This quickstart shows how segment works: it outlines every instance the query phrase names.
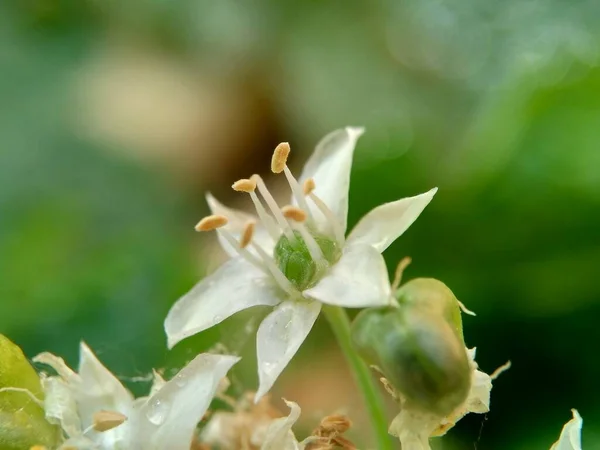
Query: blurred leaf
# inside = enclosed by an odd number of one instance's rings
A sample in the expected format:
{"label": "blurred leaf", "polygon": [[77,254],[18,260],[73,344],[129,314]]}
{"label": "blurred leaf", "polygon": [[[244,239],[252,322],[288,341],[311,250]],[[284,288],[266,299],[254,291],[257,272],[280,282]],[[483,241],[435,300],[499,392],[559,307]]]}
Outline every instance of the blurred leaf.
{"label": "blurred leaf", "polygon": [[[16,450],[27,449],[35,444],[51,447],[56,445],[60,437],[60,429],[46,421],[43,408],[34,402],[32,398],[24,392],[6,392],[0,392],[0,450]],[[0,388],[10,388],[25,389],[38,399],[43,400],[43,392],[39,377],[22,352],[20,348],[3,335],[0,335]]]}

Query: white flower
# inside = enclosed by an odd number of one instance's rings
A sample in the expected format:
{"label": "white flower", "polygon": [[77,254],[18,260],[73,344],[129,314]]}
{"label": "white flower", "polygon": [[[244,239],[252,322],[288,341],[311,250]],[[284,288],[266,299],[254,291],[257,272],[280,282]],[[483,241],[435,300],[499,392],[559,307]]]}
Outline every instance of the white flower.
{"label": "white flower", "polygon": [[572,410],[573,418],[565,424],[563,428],[559,439],[549,450],[582,450],[581,437],[581,431],[583,422],[581,417],[575,409]]}
{"label": "white flower", "polygon": [[59,424],[68,438],[63,447],[71,446],[83,450],[91,449],[102,450],[157,450],[167,448],[171,450],[189,450],[196,427],[208,408],[220,381],[240,358],[234,356],[202,354],[197,356],[172,379],[166,382],[159,377],[155,377],[155,386],[150,396],[136,399],[98,359],[86,345],[81,343],[79,369],[76,373],[68,367],[61,358],[48,353],[39,354],[33,361],[49,365],[59,374],[42,379],[45,392],[44,405],[47,419],[52,423]]}
{"label": "white flower", "polygon": [[[431,437],[443,436],[461,419],[468,413],[487,413],[490,409],[490,394],[492,387],[492,382],[504,371],[510,367],[510,363],[503,365],[490,375],[478,370],[478,366],[474,359],[476,352],[474,347],[473,349],[467,349],[472,371],[472,378],[470,391],[465,401],[448,416],[442,417],[424,411],[407,408],[403,408],[392,422],[389,429],[390,434],[399,438],[403,450],[432,450],[428,442]],[[402,395],[396,392],[394,393],[403,403]]]}
{"label": "white flower", "polygon": [[[293,194],[290,205],[280,208],[259,176],[237,181],[232,188],[249,194],[257,210],[257,217],[225,207],[209,194],[207,200],[214,215],[202,220],[195,229],[202,231],[217,229],[219,240],[231,259],[176,302],[165,320],[165,328],[170,348],[187,337],[212,327],[238,311],[258,305],[272,306],[274,310],[264,319],[257,333],[259,384],[256,401],[268,391],[306,338],[320,311],[322,303],[347,307],[381,306],[390,303],[391,293],[386,267],[381,253],[412,224],[431,200],[437,189],[376,207],[364,217],[346,238],[350,170],[355,144],[363,132],[361,128],[348,127],[332,132],[322,140],[307,163],[299,180],[295,179],[286,165],[289,146],[281,143],[275,151],[272,163],[272,172],[284,172]],[[257,189],[268,208],[256,194]]]}

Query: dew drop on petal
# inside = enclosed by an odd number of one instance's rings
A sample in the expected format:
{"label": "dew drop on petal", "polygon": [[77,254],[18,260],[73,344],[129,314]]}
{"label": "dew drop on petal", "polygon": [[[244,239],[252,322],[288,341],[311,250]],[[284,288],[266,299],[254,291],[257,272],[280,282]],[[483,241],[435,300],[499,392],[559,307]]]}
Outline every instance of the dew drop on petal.
{"label": "dew drop on petal", "polygon": [[175,384],[180,388],[185,386],[187,382],[187,379],[185,375],[183,374],[178,374],[175,378]]}
{"label": "dew drop on petal", "polygon": [[149,410],[147,411],[146,415],[149,421],[156,426],[160,426],[165,420],[170,410],[170,405],[166,402],[159,399],[152,399]]}

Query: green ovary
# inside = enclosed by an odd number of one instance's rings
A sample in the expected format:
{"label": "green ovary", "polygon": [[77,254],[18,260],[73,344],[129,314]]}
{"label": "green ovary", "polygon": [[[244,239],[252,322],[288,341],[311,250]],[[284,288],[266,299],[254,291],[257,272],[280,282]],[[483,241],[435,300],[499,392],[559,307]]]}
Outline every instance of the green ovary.
{"label": "green ovary", "polygon": [[[303,238],[299,232],[294,231],[295,240],[292,242],[284,235],[281,236],[274,249],[274,257],[276,264],[289,281],[299,290],[303,290],[316,283],[317,275],[324,269],[323,264],[319,264],[314,261]],[[330,265],[336,262],[341,255],[341,251],[336,241],[323,236],[313,236],[320,248],[327,263]]]}

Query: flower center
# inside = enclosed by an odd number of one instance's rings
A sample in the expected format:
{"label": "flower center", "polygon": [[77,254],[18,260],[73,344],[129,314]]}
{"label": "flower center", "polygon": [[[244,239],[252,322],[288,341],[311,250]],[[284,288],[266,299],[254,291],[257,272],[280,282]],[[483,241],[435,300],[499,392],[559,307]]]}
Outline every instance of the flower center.
{"label": "flower center", "polygon": [[341,255],[341,250],[337,242],[329,238],[322,236],[313,236],[314,240],[318,246],[323,256],[324,260],[315,261],[312,256],[310,251],[300,232],[294,231],[295,240],[290,240],[286,235],[282,235],[278,241],[274,249],[274,260],[278,267],[288,280],[293,284],[295,288],[302,291],[312,285],[318,279],[319,275],[326,267],[335,263]]}
{"label": "flower center", "polygon": [[[232,186],[235,191],[247,193],[254,204],[259,221],[275,243],[273,255],[268,255],[253,239],[256,223],[252,221],[247,223],[238,240],[227,228],[228,220],[225,216],[215,215],[206,217],[200,221],[196,227],[197,231],[215,230],[237,251],[239,255],[271,276],[280,287],[291,295],[296,295],[301,291],[314,284],[324,270],[339,259],[344,242],[344,230],[330,209],[314,192],[316,185],[313,179],[306,179],[302,186],[292,174],[286,163],[291,149],[287,143],[282,143],[277,146],[272,157],[271,168],[273,173],[284,173],[298,206],[288,205],[280,208],[260,176],[256,174],[250,178],[236,181]],[[331,237],[313,232],[316,228],[308,203],[309,199],[325,218]],[[253,248],[254,253],[250,252],[247,247]],[[263,197],[261,201],[257,192]]]}

